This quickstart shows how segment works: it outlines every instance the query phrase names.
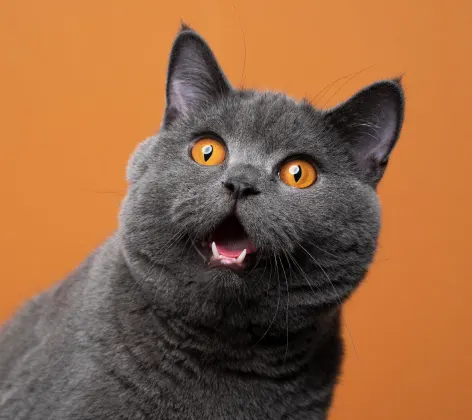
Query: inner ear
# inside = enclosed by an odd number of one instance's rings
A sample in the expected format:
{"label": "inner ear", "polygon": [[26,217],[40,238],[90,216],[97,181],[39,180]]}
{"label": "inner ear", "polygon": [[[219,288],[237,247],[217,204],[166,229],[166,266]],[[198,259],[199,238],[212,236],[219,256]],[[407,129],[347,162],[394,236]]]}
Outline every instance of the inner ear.
{"label": "inner ear", "polygon": [[167,77],[166,96],[167,101],[164,121],[164,125],[168,125],[177,118],[188,115],[194,109],[205,106],[231,91],[231,86],[220,68],[213,53],[207,43],[194,31],[184,24],[175,40],[171,51]]}
{"label": "inner ear", "polygon": [[331,110],[327,111],[326,118],[331,126],[339,133],[342,141],[348,144],[348,148],[360,173],[370,182],[375,185],[379,182],[382,177],[391,153],[398,139],[403,121],[404,107],[404,95],[400,80],[388,80],[375,83],[360,91],[347,101]]}

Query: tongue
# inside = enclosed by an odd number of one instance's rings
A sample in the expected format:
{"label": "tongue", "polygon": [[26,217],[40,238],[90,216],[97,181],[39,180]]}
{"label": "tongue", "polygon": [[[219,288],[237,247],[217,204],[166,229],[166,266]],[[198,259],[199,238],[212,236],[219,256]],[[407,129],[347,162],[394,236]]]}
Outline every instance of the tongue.
{"label": "tongue", "polygon": [[219,254],[232,258],[237,258],[245,248],[247,253],[248,254],[252,253],[256,251],[254,244],[247,238],[241,239],[237,241],[233,241],[229,242],[224,241],[220,242],[215,240],[215,244],[218,250]]}
{"label": "tongue", "polygon": [[231,216],[225,220],[218,226],[213,235],[213,241],[214,241],[218,251],[222,255],[231,258],[236,258],[246,249],[247,254],[253,253],[257,250],[254,245],[250,240],[239,221],[235,216]]}

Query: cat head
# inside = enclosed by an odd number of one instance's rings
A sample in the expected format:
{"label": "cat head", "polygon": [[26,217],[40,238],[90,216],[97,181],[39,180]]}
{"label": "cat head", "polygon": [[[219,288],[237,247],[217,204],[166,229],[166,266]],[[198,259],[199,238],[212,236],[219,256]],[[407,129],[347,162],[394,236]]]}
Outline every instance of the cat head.
{"label": "cat head", "polygon": [[404,106],[403,91],[399,80],[380,81],[367,87],[345,102],[330,110],[318,110],[306,101],[296,101],[280,93],[239,90],[232,87],[222,71],[207,43],[193,30],[184,26],[173,43],[167,76],[166,107],[160,132],[147,140],[138,147],[128,167],[129,190],[120,215],[120,232],[126,256],[142,287],[152,298],[158,307],[186,319],[207,325],[240,324],[287,328],[285,311],[275,309],[287,307],[291,314],[290,328],[297,328],[317,310],[341,303],[362,279],[374,255],[380,224],[380,211],[376,191],[400,132]]}

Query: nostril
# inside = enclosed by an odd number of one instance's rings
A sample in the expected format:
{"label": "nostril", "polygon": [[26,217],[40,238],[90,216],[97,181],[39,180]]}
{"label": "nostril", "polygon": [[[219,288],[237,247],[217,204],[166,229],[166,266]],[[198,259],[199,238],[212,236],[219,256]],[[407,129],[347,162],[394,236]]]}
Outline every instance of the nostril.
{"label": "nostril", "polygon": [[260,193],[260,192],[258,189],[251,185],[247,184],[243,184],[241,188],[241,195],[243,196],[252,195],[256,195]]}
{"label": "nostril", "polygon": [[224,187],[232,194],[234,198],[239,199],[251,195],[255,195],[261,192],[253,185],[243,181],[237,180],[229,180],[223,182]]}
{"label": "nostril", "polygon": [[224,183],[223,181],[223,185],[231,192],[234,192],[235,190],[235,186],[233,182],[229,181],[225,181]]}

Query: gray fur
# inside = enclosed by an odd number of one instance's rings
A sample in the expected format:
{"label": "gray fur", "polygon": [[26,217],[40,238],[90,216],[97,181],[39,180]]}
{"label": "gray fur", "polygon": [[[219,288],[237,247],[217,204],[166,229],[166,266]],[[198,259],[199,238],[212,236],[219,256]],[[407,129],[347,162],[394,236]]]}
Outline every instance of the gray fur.
{"label": "gray fur", "polygon": [[[330,111],[318,111],[305,101],[298,102],[278,93],[235,90],[229,85],[205,41],[185,26],[174,43],[169,67],[166,111],[161,131],[138,147],[128,167],[129,190],[121,208],[119,229],[72,274],[55,287],[27,303],[0,331],[0,418],[24,420],[123,419],[326,419],[341,361],[342,348],[339,330],[341,305],[363,278],[375,252],[380,223],[380,209],[375,189],[384,172],[386,163],[400,132],[403,114],[403,97],[399,80],[382,82],[370,86],[349,101]],[[243,274],[225,269],[209,269],[194,246],[234,209],[258,250],[258,262],[252,270]],[[317,183],[306,189],[296,189],[281,182],[276,171],[292,155],[305,155],[314,161],[318,171]],[[188,147],[198,134],[212,132],[225,141],[229,158],[219,166],[205,167],[192,162]],[[223,185],[226,180],[241,176],[262,193],[242,198],[236,203]]]}

